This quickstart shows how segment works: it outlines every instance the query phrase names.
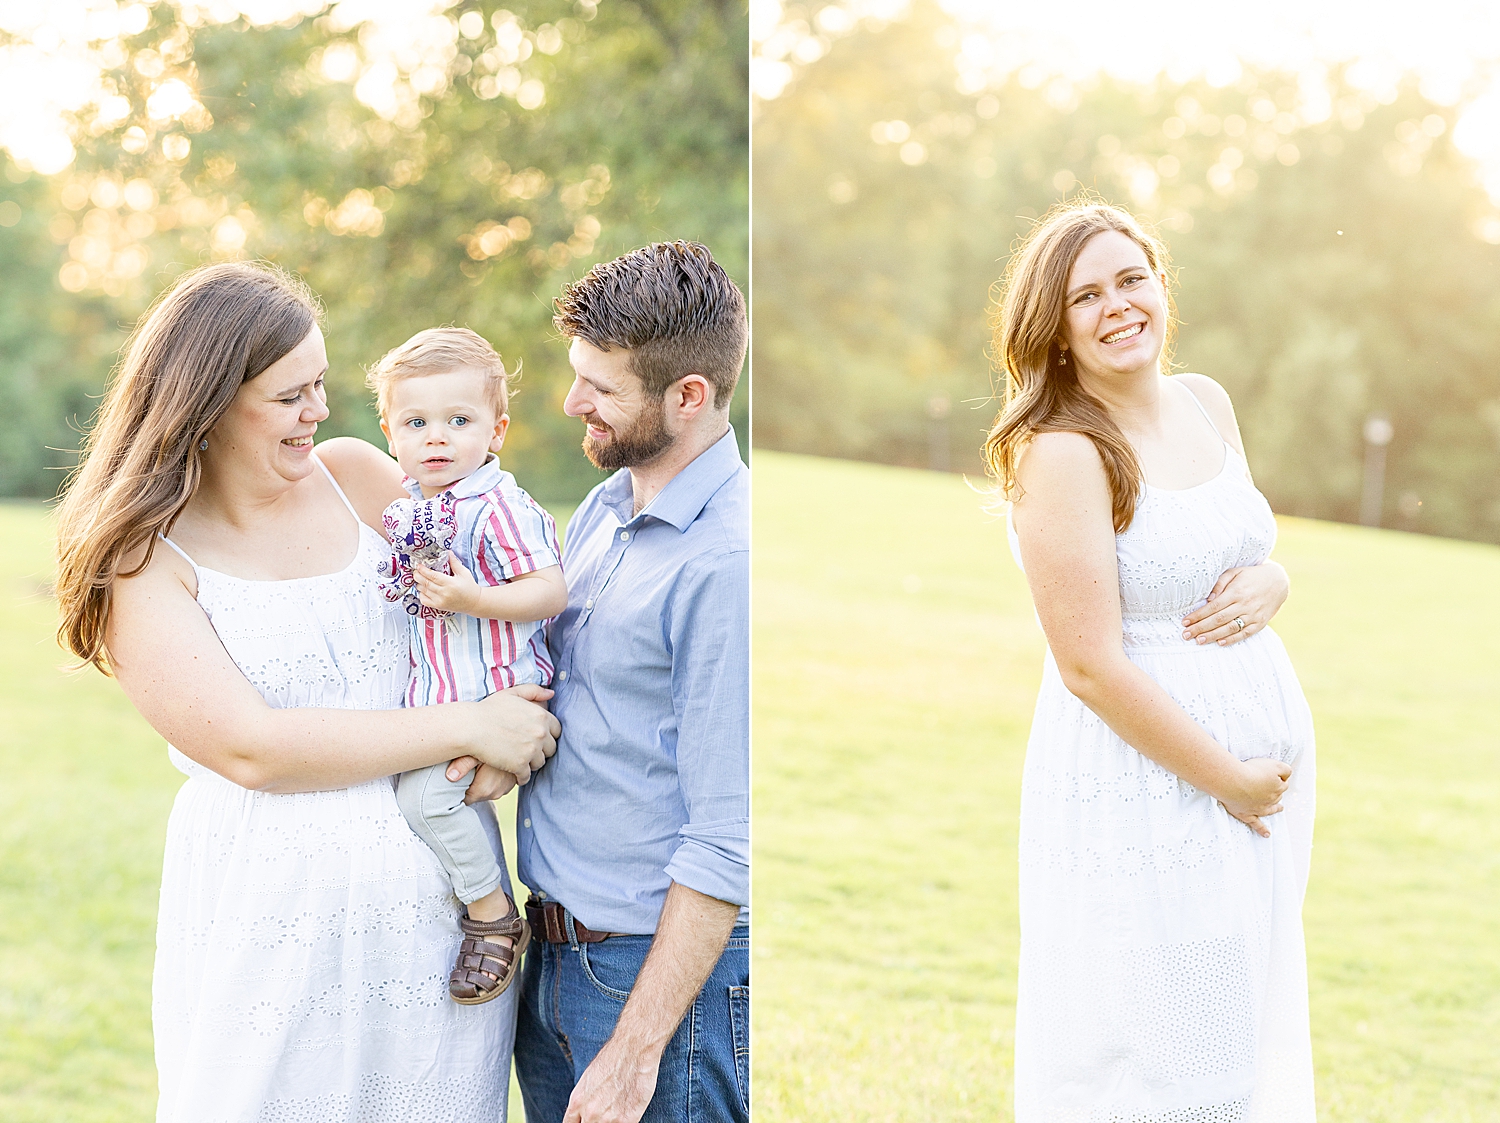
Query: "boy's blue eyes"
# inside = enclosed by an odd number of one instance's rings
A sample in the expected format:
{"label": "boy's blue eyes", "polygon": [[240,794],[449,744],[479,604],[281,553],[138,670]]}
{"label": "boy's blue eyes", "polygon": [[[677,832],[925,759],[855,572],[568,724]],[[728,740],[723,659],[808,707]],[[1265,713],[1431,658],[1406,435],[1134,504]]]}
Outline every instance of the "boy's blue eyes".
{"label": "boy's blue eyes", "polygon": [[[450,419],[450,423],[455,427],[464,427],[469,423],[469,419],[460,415]],[[410,427],[416,429],[424,427],[427,423],[423,418],[412,418],[406,424]]]}

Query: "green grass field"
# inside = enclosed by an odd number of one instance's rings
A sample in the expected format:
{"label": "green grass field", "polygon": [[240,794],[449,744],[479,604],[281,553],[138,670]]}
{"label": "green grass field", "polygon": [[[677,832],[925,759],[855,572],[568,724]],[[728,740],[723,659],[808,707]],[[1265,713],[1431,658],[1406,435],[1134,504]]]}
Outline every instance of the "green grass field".
{"label": "green grass field", "polygon": [[[0,824],[0,1121],[7,1123],[143,1123],[155,1117],[156,1083],[150,1024],[150,984],[157,898],[167,814],[183,777],[167,761],[164,744],[131,707],[113,681],[94,672],[64,673],[64,656],[53,640],[55,609],[46,587],[51,571],[50,520],[41,506],[0,503],[0,537],[11,544],[0,560]],[[513,795],[501,803],[500,816],[514,875]],[[524,1123],[518,1092],[512,1087],[511,1119]],[[562,527],[572,505],[549,505]]]}
{"label": "green grass field", "polygon": [[[1009,1120],[1017,937],[1015,855],[1019,775],[1044,648],[1022,577],[1010,559],[1002,522],[982,512],[980,497],[951,476],[757,452],[754,466],[755,790],[755,1118],[758,1123]],[[1500,548],[1288,518],[1276,556],[1293,575],[1293,594],[1277,621],[1315,712],[1319,737],[1319,816],[1306,918],[1320,1117],[1325,1123],[1478,1123],[1500,1119],[1500,595]]]}
{"label": "green grass field", "polygon": [[[982,513],[979,498],[952,477],[761,453],[755,454],[756,1123],[1008,1119],[1015,960],[1015,825],[1021,757],[1040,665],[1041,640],[1000,523]],[[1278,621],[1320,723],[1320,815],[1307,920],[1320,1103],[1327,1121],[1480,1123],[1500,1115],[1500,717],[1500,548],[1287,519],[1277,555],[1293,574],[1294,594]],[[155,904],[166,815],[181,776],[113,683],[95,674],[64,675],[52,632],[47,521],[40,507],[0,504],[0,530],[11,543],[0,569],[0,1117],[8,1123],[133,1123],[150,1119],[155,1101],[148,1000]]]}

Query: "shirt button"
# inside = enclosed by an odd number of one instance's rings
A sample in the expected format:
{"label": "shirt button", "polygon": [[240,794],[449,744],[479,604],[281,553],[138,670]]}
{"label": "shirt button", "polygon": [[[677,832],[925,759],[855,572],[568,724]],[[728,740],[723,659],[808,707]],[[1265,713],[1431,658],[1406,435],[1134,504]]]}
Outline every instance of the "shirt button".
{"label": "shirt button", "polygon": [[565,669],[558,672],[557,677],[559,681],[564,681],[568,678],[568,673]]}
{"label": "shirt button", "polygon": [[624,530],[620,531],[619,539],[623,542],[628,541],[629,537],[629,532]]}
{"label": "shirt button", "polygon": [[588,599],[585,603],[585,609],[591,609],[594,605],[593,599]]}
{"label": "shirt button", "polygon": [[530,829],[532,825],[531,818],[526,818],[523,822],[524,828]]}

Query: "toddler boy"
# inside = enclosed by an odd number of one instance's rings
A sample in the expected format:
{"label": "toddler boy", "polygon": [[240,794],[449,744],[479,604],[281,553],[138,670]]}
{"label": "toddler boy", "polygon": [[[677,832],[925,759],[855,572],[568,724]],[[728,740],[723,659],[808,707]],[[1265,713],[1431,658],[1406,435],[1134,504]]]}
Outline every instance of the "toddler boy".
{"label": "toddler boy", "polygon": [[[377,396],[382,430],[404,472],[410,499],[396,500],[383,514],[393,551],[381,584],[388,599],[404,601],[410,624],[412,674],[405,701],[409,707],[479,699],[524,682],[547,686],[553,673],[542,624],[567,606],[553,519],[522,490],[496,459],[508,427],[508,374],[498,353],[481,337],[468,329],[438,328],[422,331],[380,359],[366,380]],[[440,858],[467,913],[459,920],[464,936],[449,983],[450,997],[462,1004],[479,1004],[503,994],[513,980],[531,932],[504,888],[498,837],[463,799],[474,774],[450,782],[440,764],[397,777],[397,801],[410,826]]]}

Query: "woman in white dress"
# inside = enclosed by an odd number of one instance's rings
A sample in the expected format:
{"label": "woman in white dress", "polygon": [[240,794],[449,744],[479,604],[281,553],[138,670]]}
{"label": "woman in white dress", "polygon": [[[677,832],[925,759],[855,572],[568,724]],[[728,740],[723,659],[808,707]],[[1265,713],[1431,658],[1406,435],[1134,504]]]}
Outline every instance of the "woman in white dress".
{"label": "woman in white dress", "polygon": [[1008,271],[994,348],[1007,380],[1006,403],[985,450],[1009,506],[1013,537],[1049,647],[1023,774],[1020,843],[1021,942],[1015,1056],[1017,1123],[1301,1123],[1315,1119],[1301,912],[1310,856],[1313,810],[1313,732],[1309,710],[1281,643],[1265,624],[1285,597],[1284,573],[1265,564],[1276,534],[1271,511],[1250,480],[1230,399],[1204,375],[1164,376],[1163,361],[1173,330],[1164,248],[1121,209],[1084,201],[1061,206],[1035,227]]}
{"label": "woman in white dress", "polygon": [[186,776],[168,823],[153,990],[160,1123],[492,1123],[506,1115],[514,1000],[464,1007],[448,1000],[447,981],[460,911],[438,858],[410,831],[395,802],[390,775],[469,753],[486,763],[473,795],[494,795],[507,784],[501,770],[523,780],[555,749],[556,723],[538,704],[548,693],[531,687],[479,703],[400,710],[409,664],[406,621],[375,588],[386,543],[376,530],[385,504],[402,494],[395,464],[365,442],[337,438],[312,451],[313,433],[327,414],[322,385],[327,362],[312,295],[294,279],[258,265],[223,263],[185,275],[138,324],[59,512],[60,637],[79,657],[115,674],[133,704],[170,743],[169,757]]}

